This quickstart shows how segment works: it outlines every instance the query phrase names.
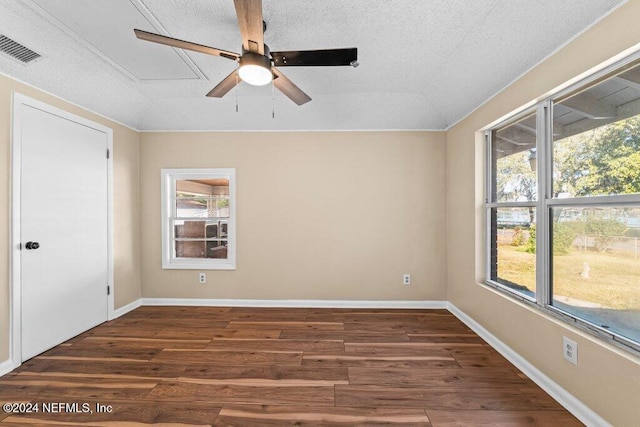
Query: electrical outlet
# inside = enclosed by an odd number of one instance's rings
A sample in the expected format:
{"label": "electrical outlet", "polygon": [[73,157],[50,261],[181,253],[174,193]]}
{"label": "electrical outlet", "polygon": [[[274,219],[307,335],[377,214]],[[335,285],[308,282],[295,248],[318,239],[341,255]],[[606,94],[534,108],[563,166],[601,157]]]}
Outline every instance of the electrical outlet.
{"label": "electrical outlet", "polygon": [[404,274],[403,277],[403,285],[410,285],[411,281],[410,274]]}
{"label": "electrical outlet", "polygon": [[199,283],[201,284],[205,284],[207,283],[207,279],[206,274],[207,273],[201,272],[199,274]]}
{"label": "electrical outlet", "polygon": [[578,346],[576,342],[571,340],[567,337],[563,337],[563,357],[571,363],[577,366],[578,362]]}

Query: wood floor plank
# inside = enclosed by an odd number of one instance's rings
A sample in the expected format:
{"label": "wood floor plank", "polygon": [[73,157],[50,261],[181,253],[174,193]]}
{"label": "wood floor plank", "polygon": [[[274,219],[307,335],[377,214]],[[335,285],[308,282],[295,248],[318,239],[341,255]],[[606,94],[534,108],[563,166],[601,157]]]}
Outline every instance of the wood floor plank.
{"label": "wood floor plank", "polygon": [[536,384],[532,387],[521,387],[520,389],[521,393],[534,403],[538,409],[544,410],[559,411],[563,411],[564,409],[559,403],[552,398],[539,387]]}
{"label": "wood floor plank", "polygon": [[276,405],[297,405],[334,406],[334,386],[312,387],[276,387],[278,386],[256,388],[249,386],[222,385],[197,384],[182,382],[164,382],[155,387],[144,399],[160,402],[168,401],[177,402],[206,402],[216,404],[230,403],[243,404]]}
{"label": "wood floor plank", "polygon": [[424,408],[428,411],[432,409],[465,410],[473,409],[500,410],[534,410],[539,408],[517,388],[480,388],[466,389],[459,387],[434,387],[430,388],[420,387],[393,387],[373,385],[336,385],[335,390],[336,406],[367,407],[403,407]]}
{"label": "wood floor plank", "polygon": [[347,368],[312,368],[300,366],[213,366],[205,364],[194,364],[187,367],[179,379],[181,381],[210,384],[225,384],[262,386],[269,385],[275,386],[279,385],[286,386],[323,386],[350,383]]}
{"label": "wood floor plank", "polygon": [[279,365],[257,366],[215,366],[207,364],[191,364],[186,367],[182,376],[198,378],[259,378],[282,379],[322,379],[343,380],[348,379],[348,369],[344,367],[322,368],[321,369],[301,366],[285,366]]}
{"label": "wood floor plank", "polygon": [[169,318],[179,318],[183,319],[188,318],[198,319],[215,317],[217,319],[232,311],[232,307],[215,307],[193,306],[143,306],[126,314],[122,319],[146,319]]}
{"label": "wood floor plank", "polygon": [[134,338],[138,337],[145,338],[151,338],[166,327],[161,324],[156,324],[154,325],[143,325],[122,327],[109,325],[101,325],[86,332],[68,341],[72,343],[79,341],[89,336],[121,337],[127,337]]}
{"label": "wood floor plank", "polygon": [[382,322],[369,319],[362,319],[358,321],[347,321],[343,322],[345,326],[345,330],[354,331],[360,331],[367,332],[365,331],[386,332],[398,332],[407,333],[408,331],[415,332],[424,332],[425,330],[420,322],[416,319],[409,321],[405,321],[389,320]]}
{"label": "wood floor plank", "polygon": [[[40,423],[50,426],[49,422],[53,422],[63,425],[129,426],[168,425],[193,426],[211,426],[217,417],[221,407],[220,405],[190,403],[186,405],[180,403],[164,402],[161,407],[152,402],[137,400],[112,400],[108,402],[111,407],[111,412],[97,412],[98,404],[104,405],[107,403],[92,400],[83,400],[90,407],[91,413],[74,412],[70,413],[61,412],[54,415],[42,412],[11,416],[5,421],[23,425],[36,425]],[[58,401],[44,400],[40,403],[54,404]]]}
{"label": "wood floor plank", "polygon": [[383,322],[410,322],[412,323],[419,322],[419,318],[415,312],[400,312],[396,313],[392,312],[385,312],[354,311],[346,313],[321,313],[311,314],[307,317],[307,321],[329,321],[355,324],[360,323]]}
{"label": "wood floor plank", "polygon": [[302,352],[250,351],[198,350],[185,350],[165,349],[152,359],[153,362],[162,363],[205,363],[213,365],[270,365],[274,364],[279,365],[300,365],[302,361]]}
{"label": "wood floor plank", "polygon": [[342,408],[274,406],[241,405],[224,405],[214,425],[219,426],[231,426],[260,427],[290,425],[303,426],[324,426],[329,425],[336,426],[371,425],[376,424],[430,427],[431,423],[423,410],[417,409],[371,408]]}
{"label": "wood floor plank", "polygon": [[207,347],[211,341],[210,339],[181,339],[139,338],[129,337],[103,337],[89,336],[73,345],[78,346],[86,345],[93,346],[107,346],[113,348],[131,347],[132,343],[139,348],[185,349],[203,349]]}
{"label": "wood floor plank", "polygon": [[342,352],[345,350],[343,341],[337,340],[298,340],[280,339],[276,340],[270,339],[261,339],[261,340],[247,339],[219,338],[214,340],[205,348],[210,349],[220,349],[246,351],[291,351],[302,352],[329,353]]}
{"label": "wood floor plank", "polygon": [[374,368],[348,367],[350,384],[357,385],[370,385],[409,386],[436,387],[459,386],[464,389],[472,387],[514,387],[523,388],[527,387],[528,383],[513,371],[508,369],[498,368],[480,369],[482,368],[434,369]]}
{"label": "wood floor plank", "polygon": [[351,331],[320,331],[316,330],[312,331],[283,329],[280,335],[280,339],[300,339],[323,340],[340,340],[346,342],[384,342],[388,343],[399,342],[408,342],[409,339],[406,333],[400,332]]}
{"label": "wood floor plank", "polygon": [[137,362],[124,362],[119,360],[103,361],[89,360],[85,361],[36,358],[28,361],[24,364],[25,368],[18,375],[29,375],[40,374],[65,376],[90,376],[106,378],[111,377],[116,378],[120,377],[157,378],[167,379],[176,378],[182,375],[186,367],[181,365],[156,363],[148,362],[143,363]]}
{"label": "wood floor plank", "polygon": [[17,376],[16,374],[8,374],[0,378],[0,402],[4,403],[9,402],[29,402],[37,397],[38,394],[44,386],[42,385],[37,386],[33,385],[28,385],[16,380]]}
{"label": "wood floor plank", "polygon": [[54,421],[50,420],[45,421],[41,420],[31,420],[27,418],[13,418],[14,421],[10,421],[6,420],[2,422],[2,427],[26,427],[24,426],[33,427],[50,427],[53,425],[58,425],[71,426],[80,425],[84,427],[104,427],[103,425],[83,423],[67,423],[59,424]]}
{"label": "wood floor plank", "polygon": [[446,344],[461,343],[487,344],[485,341],[474,333],[419,333],[413,334],[409,333],[408,336],[410,341],[415,342],[419,342],[442,343]]}
{"label": "wood floor plank", "polygon": [[49,360],[58,360],[77,361],[81,363],[98,361],[111,362],[117,361],[120,362],[142,363],[143,364],[149,361],[145,359],[131,359],[120,357],[95,357],[86,357],[64,356],[37,356],[38,359]]}
{"label": "wood floor plank", "polygon": [[344,329],[343,323],[337,322],[316,322],[294,321],[231,321],[228,325],[229,328],[236,329],[281,329],[311,331],[340,331]]}
{"label": "wood floor plank", "polygon": [[368,425],[381,424],[437,426],[480,425],[516,426],[523,425],[579,425],[576,419],[527,377],[446,310],[236,308],[224,307],[141,307],[117,319],[98,326],[24,363],[20,368],[0,378],[0,402],[15,401],[98,402],[114,406],[111,414],[50,414],[24,415],[0,414],[0,425],[32,426],[71,425],[91,426],[206,425],[268,426],[281,425]]}
{"label": "wood floor plank", "polygon": [[391,332],[401,332],[414,334],[428,332],[432,333],[436,332],[445,333],[467,333],[471,330],[461,323],[453,323],[439,320],[434,322],[422,322],[418,321],[412,322],[399,322],[395,321],[379,322],[372,321],[364,322],[344,322],[344,330],[362,331]]}
{"label": "wood floor plank", "polygon": [[[96,399],[106,401],[112,399],[140,399],[147,395],[158,383],[157,381],[136,379],[121,379],[85,378],[50,376],[45,375],[34,377],[21,375],[12,378],[9,382],[13,385],[20,385],[37,390],[36,394],[38,399],[43,398],[68,399]],[[4,388],[6,380],[0,378],[0,384]]]}
{"label": "wood floor plank", "polygon": [[90,359],[94,358],[101,359],[115,359],[132,360],[149,361],[164,349],[160,347],[156,348],[138,347],[134,345],[115,347],[111,347],[102,345],[90,346],[79,346],[74,345],[70,346],[58,346],[44,353],[40,357],[64,357],[83,358]]}
{"label": "wood floor plank", "polygon": [[541,427],[577,427],[584,425],[572,415],[567,412],[559,414],[552,411],[506,411],[484,410],[458,410],[454,411],[432,410],[428,410],[427,413],[434,427],[466,427],[470,426],[483,427],[518,427],[522,426]]}
{"label": "wood floor plank", "polygon": [[231,321],[254,322],[284,322],[294,321],[297,322],[307,322],[308,313],[306,309],[263,309],[259,311],[251,309],[238,310],[234,309],[224,317]]}
{"label": "wood floor plank", "polygon": [[147,326],[156,327],[177,327],[200,328],[225,328],[229,323],[228,321],[211,318],[202,319],[180,318],[124,318],[119,320],[112,326],[121,328],[126,327],[143,327]]}
{"label": "wood floor plank", "polygon": [[378,322],[385,322],[389,321],[394,322],[402,321],[417,322],[423,321],[426,319],[446,319],[450,321],[454,319],[458,321],[447,311],[443,309],[444,313],[434,313],[426,315],[424,310],[406,309],[310,309],[306,321],[338,321],[346,323],[363,322],[371,321]]}
{"label": "wood floor plank", "polygon": [[504,367],[512,369],[517,369],[507,360],[496,352],[491,354],[471,354],[462,352],[454,355],[460,366],[465,367],[487,368],[494,367]]}
{"label": "wood floor plank", "polygon": [[255,388],[257,393],[259,388],[268,387],[270,388],[275,387],[332,387],[336,385],[342,385],[349,384],[349,380],[328,380],[324,379],[312,380],[288,379],[255,379],[249,378],[227,379],[217,379],[195,378],[181,377],[175,380],[178,383],[182,383],[223,386],[249,386]]}
{"label": "wood floor plank", "polygon": [[280,329],[242,329],[220,328],[197,328],[197,329],[185,327],[169,327],[162,329],[155,334],[153,338],[164,339],[210,339],[223,338],[246,339],[278,339],[281,333]]}
{"label": "wood floor plank", "polygon": [[414,342],[404,342],[402,343],[345,343],[345,351],[349,353],[358,354],[385,354],[414,355],[425,355],[429,354],[434,355],[448,355],[459,354],[470,355],[474,354],[483,355],[488,355],[495,351],[487,345],[480,343],[436,343]]}
{"label": "wood floor plank", "polygon": [[344,353],[342,354],[304,354],[302,362],[302,366],[327,367],[346,366],[350,367],[354,366],[365,367],[388,368],[451,368],[459,366],[454,358],[446,355],[429,356],[415,355],[406,356],[398,355],[357,355]]}

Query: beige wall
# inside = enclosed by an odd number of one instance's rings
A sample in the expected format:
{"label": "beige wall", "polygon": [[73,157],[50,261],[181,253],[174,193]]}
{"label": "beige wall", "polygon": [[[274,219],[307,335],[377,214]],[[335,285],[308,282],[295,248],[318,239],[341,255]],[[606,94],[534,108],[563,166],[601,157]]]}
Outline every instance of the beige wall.
{"label": "beige wall", "polygon": [[140,287],[139,191],[138,178],[139,134],[128,128],[108,120],[4,76],[0,75],[0,362],[9,359],[9,291],[10,287],[9,254],[10,230],[9,226],[11,171],[10,147],[12,92],[18,92],[80,116],[107,126],[113,129],[114,210],[114,283],[115,309],[139,298],[141,294]]}
{"label": "beige wall", "polygon": [[[443,133],[411,132],[336,132],[220,133],[142,133],[141,140],[142,287],[144,297],[190,298],[388,300],[442,300],[446,297],[445,277],[445,142]],[[236,271],[209,271],[207,285],[197,284],[197,270],[161,270],[160,169],[171,167],[235,167],[237,175],[237,198],[238,246]],[[401,284],[402,273],[412,273],[412,284],[406,287]]]}
{"label": "beige wall", "polygon": [[[640,358],[619,350],[541,314],[478,284],[483,279],[484,255],[482,250],[483,232],[483,152],[481,139],[477,139],[476,131],[511,111],[551,90],[559,85],[640,42],[640,27],[636,24],[640,13],[640,1],[632,0],[619,9],[526,75],[456,126],[447,133],[448,270],[448,299],[559,384],[614,425],[621,426],[637,425],[640,415]],[[561,350],[563,335],[576,340],[579,346],[579,366],[574,366],[563,360]]]}

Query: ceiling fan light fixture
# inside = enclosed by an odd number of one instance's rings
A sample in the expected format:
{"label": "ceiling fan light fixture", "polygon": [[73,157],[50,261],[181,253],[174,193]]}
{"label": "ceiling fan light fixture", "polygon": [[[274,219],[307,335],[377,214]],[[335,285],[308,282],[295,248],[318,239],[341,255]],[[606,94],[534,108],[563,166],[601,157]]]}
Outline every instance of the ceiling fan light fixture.
{"label": "ceiling fan light fixture", "polygon": [[273,78],[270,59],[262,55],[254,53],[246,53],[239,59],[239,77],[245,82],[252,85],[259,86],[265,85],[271,82]]}

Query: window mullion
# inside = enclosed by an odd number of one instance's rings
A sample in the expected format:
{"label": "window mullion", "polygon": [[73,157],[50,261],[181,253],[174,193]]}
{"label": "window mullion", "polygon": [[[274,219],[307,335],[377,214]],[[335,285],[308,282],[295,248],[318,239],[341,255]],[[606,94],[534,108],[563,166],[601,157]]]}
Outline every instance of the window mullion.
{"label": "window mullion", "polygon": [[537,167],[538,193],[536,223],[536,303],[543,306],[549,304],[550,298],[550,256],[549,252],[551,237],[549,223],[549,213],[547,202],[549,198],[552,181],[551,152],[551,114],[549,101],[538,103],[537,126],[536,132],[537,136]]}
{"label": "window mullion", "polygon": [[511,207],[515,208],[520,207],[535,207],[539,206],[537,201],[533,202],[534,201],[530,202],[497,202],[489,203],[488,202],[487,207],[494,208],[507,208]]}
{"label": "window mullion", "polygon": [[162,250],[168,251],[167,258],[172,261],[175,260],[175,239],[176,239],[174,222],[170,218],[175,218],[177,211],[175,194],[176,192],[176,178],[168,175],[165,180],[165,181],[169,187],[168,193],[164,193],[164,189],[162,194],[166,197],[165,206],[169,215],[169,219],[163,218],[163,223],[166,219],[166,230],[168,238],[168,244]]}
{"label": "window mullion", "polygon": [[547,203],[551,206],[563,206],[567,207],[576,206],[623,206],[636,205],[640,204],[640,194],[623,194],[621,195],[614,195],[592,196],[555,199],[551,198]]}
{"label": "window mullion", "polygon": [[492,190],[492,185],[494,173],[492,169],[493,159],[492,161],[491,132],[487,130],[484,135],[485,145],[485,172],[486,176],[485,183],[485,231],[486,235],[485,242],[486,246],[485,267],[485,280],[492,280],[492,245],[493,241],[492,236],[492,232],[491,209],[488,204],[493,201]]}

